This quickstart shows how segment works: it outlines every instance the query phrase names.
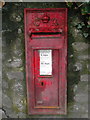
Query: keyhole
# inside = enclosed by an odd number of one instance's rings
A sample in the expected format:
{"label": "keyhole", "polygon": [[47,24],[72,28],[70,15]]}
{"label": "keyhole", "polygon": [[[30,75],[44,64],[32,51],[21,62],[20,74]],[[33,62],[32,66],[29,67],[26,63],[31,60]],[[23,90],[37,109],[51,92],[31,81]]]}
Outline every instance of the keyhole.
{"label": "keyhole", "polygon": [[41,82],[41,86],[44,86],[44,82]]}

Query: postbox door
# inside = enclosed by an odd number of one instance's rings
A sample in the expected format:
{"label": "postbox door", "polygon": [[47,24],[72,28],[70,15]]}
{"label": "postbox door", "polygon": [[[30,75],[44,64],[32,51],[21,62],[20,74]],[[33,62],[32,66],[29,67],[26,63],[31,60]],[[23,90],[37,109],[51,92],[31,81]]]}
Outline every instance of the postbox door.
{"label": "postbox door", "polygon": [[34,71],[34,75],[35,97],[35,107],[38,108],[45,108],[52,107],[50,108],[57,107],[55,108],[59,107],[59,86],[57,85],[59,85],[58,81],[59,83],[58,75],[59,71],[58,73],[58,67],[59,63],[58,58],[58,52],[60,51],[53,49],[54,50],[45,49],[43,50],[35,50],[34,53],[34,64],[35,62]]}

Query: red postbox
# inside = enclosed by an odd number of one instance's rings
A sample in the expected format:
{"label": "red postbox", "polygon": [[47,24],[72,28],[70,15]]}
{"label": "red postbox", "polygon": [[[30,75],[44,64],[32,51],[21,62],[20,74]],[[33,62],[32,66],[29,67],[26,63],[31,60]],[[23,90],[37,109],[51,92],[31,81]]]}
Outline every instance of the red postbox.
{"label": "red postbox", "polygon": [[66,114],[67,104],[67,55],[67,9],[65,8],[55,8],[37,9],[25,8],[24,14],[25,20],[24,18],[25,24],[25,39],[26,59],[26,75],[27,91],[28,111],[28,113],[32,115],[39,114],[44,114],[48,115],[49,114],[53,115],[58,114]]}

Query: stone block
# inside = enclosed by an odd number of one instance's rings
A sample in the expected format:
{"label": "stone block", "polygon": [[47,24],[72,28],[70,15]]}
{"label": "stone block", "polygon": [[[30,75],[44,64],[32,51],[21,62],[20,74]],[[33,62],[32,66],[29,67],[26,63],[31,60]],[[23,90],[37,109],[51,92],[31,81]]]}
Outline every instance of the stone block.
{"label": "stone block", "polygon": [[88,105],[88,92],[86,95],[82,93],[83,94],[78,94],[74,96],[74,98],[75,102],[82,103],[82,104],[87,103]]}
{"label": "stone block", "polygon": [[88,55],[79,55],[77,58],[80,60],[90,60],[90,56]]}
{"label": "stone block", "polygon": [[90,76],[90,75],[86,74],[84,74],[80,76],[80,81],[88,81]]}
{"label": "stone block", "polygon": [[5,94],[3,94],[2,97],[3,104],[2,102],[3,106],[3,108],[7,108],[8,109],[12,107],[12,100],[9,98],[11,97],[9,97]]}
{"label": "stone block", "polygon": [[19,59],[15,59],[14,61],[7,63],[8,68],[9,67],[13,67],[16,68],[21,66],[22,64],[22,60],[18,58]]}
{"label": "stone block", "polygon": [[14,72],[7,72],[7,75],[8,79],[12,80],[11,79],[23,80],[24,77],[23,72],[16,71]]}
{"label": "stone block", "polygon": [[0,108],[0,120],[2,119],[2,110]]}
{"label": "stone block", "polygon": [[84,42],[75,42],[73,43],[72,44],[73,48],[77,51],[79,51],[77,52],[83,51],[87,49],[88,49],[88,44]]}
{"label": "stone block", "polygon": [[88,113],[84,114],[86,113],[73,112],[71,112],[68,116],[68,118],[80,118],[78,119],[83,118],[88,118]]}

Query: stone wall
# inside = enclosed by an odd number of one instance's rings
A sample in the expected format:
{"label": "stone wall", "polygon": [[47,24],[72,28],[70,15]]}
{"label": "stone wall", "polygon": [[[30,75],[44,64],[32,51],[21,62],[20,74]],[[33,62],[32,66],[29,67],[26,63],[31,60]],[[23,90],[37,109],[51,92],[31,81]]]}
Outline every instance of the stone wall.
{"label": "stone wall", "polygon": [[[27,105],[26,92],[25,63],[25,51],[24,30],[24,20],[23,16],[24,12],[24,8],[56,8],[67,7],[65,3],[22,3],[18,2],[20,3],[6,3],[6,4],[3,8],[3,14],[2,12],[3,20],[3,29],[2,33],[3,37],[2,44],[2,53],[3,61],[2,59],[3,66],[2,64],[3,70],[2,83],[2,87],[3,93],[2,100],[3,102],[1,107],[0,105],[0,114],[2,111],[3,117],[4,118],[33,118],[37,117],[42,118],[49,118],[53,116],[44,116],[43,115],[39,116],[29,116],[27,113]],[[69,10],[68,13],[68,77],[67,75],[68,83],[68,93],[67,91],[68,97],[68,111],[67,115],[62,115],[54,116],[52,117],[55,118],[87,118],[88,116],[88,72],[90,75],[90,64],[88,60],[90,59],[90,56],[88,56],[88,50],[89,44],[83,34],[81,30],[77,28],[77,25],[82,22],[80,18],[80,12],[76,10],[73,11]]]}
{"label": "stone wall", "polygon": [[[2,117],[2,39],[1,28],[1,24],[0,26],[0,120]],[[0,23],[2,23],[2,11],[0,9]]]}

